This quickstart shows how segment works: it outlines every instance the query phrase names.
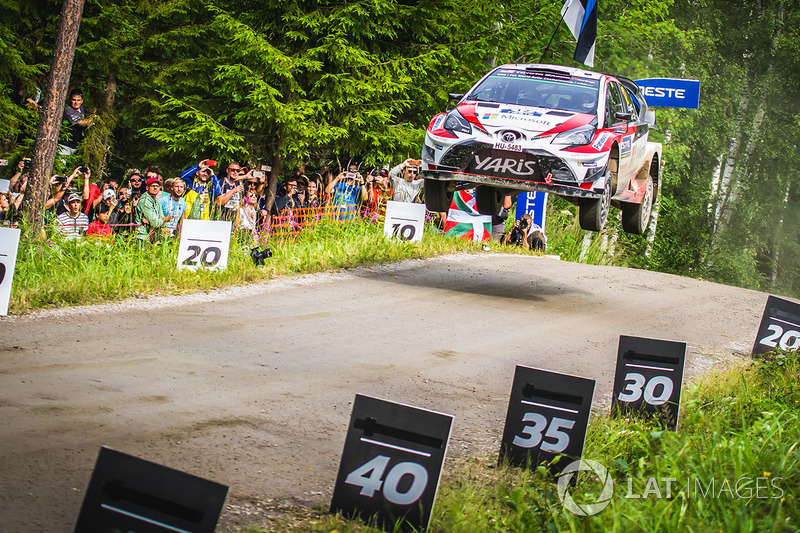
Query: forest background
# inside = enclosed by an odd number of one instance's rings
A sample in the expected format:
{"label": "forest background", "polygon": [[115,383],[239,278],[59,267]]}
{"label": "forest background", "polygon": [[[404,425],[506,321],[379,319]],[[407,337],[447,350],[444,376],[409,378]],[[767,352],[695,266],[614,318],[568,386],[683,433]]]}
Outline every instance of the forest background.
{"label": "forest background", "polygon": [[[202,159],[239,159],[273,166],[273,179],[305,162],[314,167],[356,158],[370,166],[418,156],[429,118],[446,108],[448,92],[463,93],[492,66],[512,62],[546,62],[579,66],[571,60],[575,41],[562,23],[545,57],[541,56],[559,21],[563,0],[483,2],[477,0],[253,1],[243,0],[86,0],[70,83],[83,89],[86,108],[98,114],[79,153],[96,178],[121,175],[127,167],[158,165],[167,177]],[[594,69],[631,78],[672,77],[701,80],[700,110],[657,109],[659,129],[652,138],[665,144],[658,227],[653,241],[619,232],[618,220],[609,221],[616,248],[632,266],[697,277],[792,296],[800,296],[800,158],[797,147],[800,116],[800,6],[796,0],[600,0]],[[10,95],[20,90],[34,96],[49,68],[62,3],[50,0],[0,0],[0,155],[13,163],[30,153],[36,135],[37,111],[14,104]]]}

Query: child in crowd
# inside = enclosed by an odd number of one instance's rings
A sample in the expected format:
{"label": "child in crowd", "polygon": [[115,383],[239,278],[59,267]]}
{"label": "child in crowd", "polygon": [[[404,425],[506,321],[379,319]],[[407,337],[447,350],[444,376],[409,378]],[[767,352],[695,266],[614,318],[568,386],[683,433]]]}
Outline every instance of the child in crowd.
{"label": "child in crowd", "polygon": [[103,240],[111,238],[113,234],[112,228],[108,224],[109,217],[111,213],[111,207],[102,202],[95,207],[95,220],[90,223],[86,231],[86,236],[91,237],[98,238]]}

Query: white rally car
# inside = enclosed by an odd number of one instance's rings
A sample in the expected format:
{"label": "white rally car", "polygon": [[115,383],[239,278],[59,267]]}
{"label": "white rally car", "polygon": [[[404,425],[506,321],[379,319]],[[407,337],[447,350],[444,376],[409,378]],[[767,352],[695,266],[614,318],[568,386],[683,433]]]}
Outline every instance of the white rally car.
{"label": "white rally car", "polygon": [[623,227],[626,232],[640,234],[646,230],[660,179],[662,144],[648,141],[649,130],[655,126],[655,114],[647,105],[637,85],[629,79],[563,66],[536,64],[508,64],[493,69],[464,95],[449,95],[459,103],[453,110],[434,116],[429,124],[422,153],[425,204],[431,211],[447,211],[456,190],[475,187],[476,205],[481,214],[499,213],[504,196],[524,191],[542,191],[557,194],[578,205],[581,228],[599,232],[605,225],[611,205],[621,208]]}

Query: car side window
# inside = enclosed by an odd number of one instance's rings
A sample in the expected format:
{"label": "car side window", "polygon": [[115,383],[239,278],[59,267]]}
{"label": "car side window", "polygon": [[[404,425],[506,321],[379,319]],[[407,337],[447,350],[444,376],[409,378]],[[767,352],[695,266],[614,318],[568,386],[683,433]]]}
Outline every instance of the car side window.
{"label": "car side window", "polygon": [[640,115],[640,104],[633,93],[632,93],[626,88],[622,91],[628,102],[628,112],[632,114],[634,120],[637,120]]}
{"label": "car side window", "polygon": [[618,85],[614,82],[610,82],[607,87],[606,98],[606,119],[605,117],[606,127],[610,127],[619,122],[615,116],[617,112],[625,113],[625,109],[623,106]]}

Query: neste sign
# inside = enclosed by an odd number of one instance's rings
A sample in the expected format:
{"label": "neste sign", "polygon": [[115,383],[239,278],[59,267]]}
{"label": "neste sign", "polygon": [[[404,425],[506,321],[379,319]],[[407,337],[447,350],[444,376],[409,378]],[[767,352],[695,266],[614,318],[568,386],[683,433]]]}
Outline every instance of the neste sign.
{"label": "neste sign", "polygon": [[646,101],[649,106],[684,108],[699,109],[700,81],[696,80],[675,79],[665,78],[651,78],[647,79],[636,80],[637,85],[641,88]]}

